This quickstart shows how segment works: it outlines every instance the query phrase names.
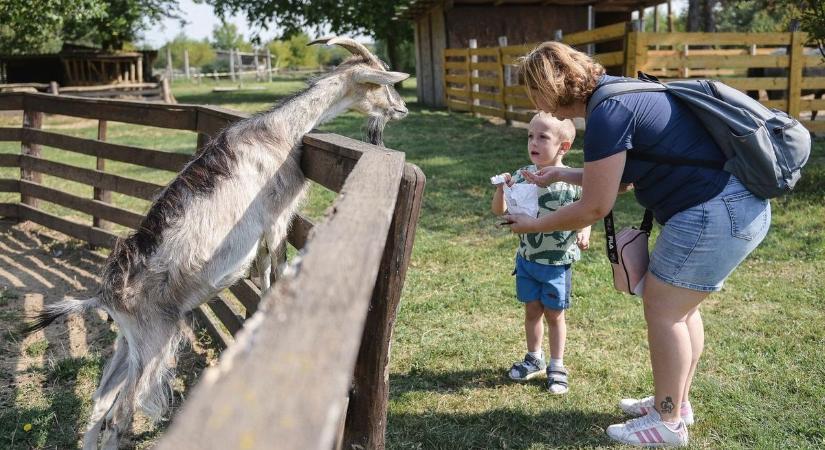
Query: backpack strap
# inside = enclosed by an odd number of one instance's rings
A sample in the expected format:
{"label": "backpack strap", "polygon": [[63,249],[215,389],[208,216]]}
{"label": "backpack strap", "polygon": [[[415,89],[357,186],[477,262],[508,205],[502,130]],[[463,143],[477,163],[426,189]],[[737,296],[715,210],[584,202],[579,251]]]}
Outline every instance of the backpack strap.
{"label": "backpack strap", "polygon": [[[602,84],[595,89],[588,100],[585,119],[589,116],[594,108],[609,98],[628,93],[651,92],[661,92],[668,91],[667,85],[663,84],[654,76],[638,72],[639,79],[629,78],[622,78]],[[695,159],[661,155],[637,151],[635,152],[627,152],[627,158],[630,159],[665,164],[691,166],[723,170],[725,162],[721,161]],[[711,89],[715,92],[715,88],[711,85]]]}

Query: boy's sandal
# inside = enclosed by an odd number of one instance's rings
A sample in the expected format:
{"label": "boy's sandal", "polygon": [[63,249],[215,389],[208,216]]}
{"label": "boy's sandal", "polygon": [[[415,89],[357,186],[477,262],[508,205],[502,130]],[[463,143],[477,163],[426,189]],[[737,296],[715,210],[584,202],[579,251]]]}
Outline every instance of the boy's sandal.
{"label": "boy's sandal", "polygon": [[547,383],[548,391],[554,394],[564,394],[568,392],[568,373],[565,368],[552,370],[548,368],[547,373],[548,380]]}

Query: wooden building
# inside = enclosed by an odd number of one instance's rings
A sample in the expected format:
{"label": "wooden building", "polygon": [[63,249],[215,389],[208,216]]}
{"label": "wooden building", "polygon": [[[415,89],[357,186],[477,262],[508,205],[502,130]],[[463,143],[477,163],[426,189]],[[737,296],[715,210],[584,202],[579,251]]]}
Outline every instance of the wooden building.
{"label": "wooden building", "polygon": [[432,106],[444,106],[443,79],[444,48],[468,48],[474,39],[478,47],[502,46],[501,37],[506,37],[506,45],[516,45],[553,40],[555,30],[571,33],[629,20],[633,11],[665,3],[661,0],[646,1],[632,0],[610,0],[604,1],[576,0],[413,0],[408,6],[399,8],[398,18],[413,21],[415,34],[417,87],[419,102]]}
{"label": "wooden building", "polygon": [[55,81],[62,86],[106,85],[116,83],[140,83],[151,80],[151,67],[157,56],[157,51],[121,52],[104,52],[98,49],[66,44],[58,54],[21,55],[0,55],[0,83],[47,83]]}

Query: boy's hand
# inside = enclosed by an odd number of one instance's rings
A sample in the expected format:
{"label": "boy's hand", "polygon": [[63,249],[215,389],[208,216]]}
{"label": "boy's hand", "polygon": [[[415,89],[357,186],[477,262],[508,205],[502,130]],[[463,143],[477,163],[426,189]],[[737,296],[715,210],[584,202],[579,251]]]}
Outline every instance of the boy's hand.
{"label": "boy's hand", "polygon": [[512,186],[512,177],[510,173],[504,173],[498,175],[504,178],[504,183],[501,183],[494,185],[498,188],[502,188],[505,184],[509,187]]}
{"label": "boy's hand", "polygon": [[521,171],[523,177],[529,182],[535,184],[540,187],[547,187],[548,185],[558,181],[558,175],[555,167],[545,167],[534,173],[527,171]]}
{"label": "boy's hand", "polygon": [[582,250],[587,250],[589,247],[590,231],[590,227],[587,227],[578,231],[576,237],[576,243],[578,247]]}
{"label": "boy's hand", "polygon": [[526,233],[537,232],[538,219],[522,214],[507,214],[502,216],[503,221],[503,225],[509,225],[512,232],[517,233]]}

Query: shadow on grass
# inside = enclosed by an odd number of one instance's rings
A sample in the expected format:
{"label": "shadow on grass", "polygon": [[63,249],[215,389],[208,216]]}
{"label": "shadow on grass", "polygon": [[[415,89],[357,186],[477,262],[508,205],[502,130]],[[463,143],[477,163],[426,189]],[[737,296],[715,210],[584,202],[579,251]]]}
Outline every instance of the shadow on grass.
{"label": "shadow on grass", "polygon": [[525,449],[537,446],[573,448],[610,445],[612,441],[606,436],[604,429],[611,424],[616,423],[620,418],[614,415],[563,408],[557,410],[537,409],[537,413],[531,414],[521,410],[498,409],[475,413],[390,413],[387,421],[392,424],[387,437],[388,448],[414,448],[485,449],[492,448]]}

